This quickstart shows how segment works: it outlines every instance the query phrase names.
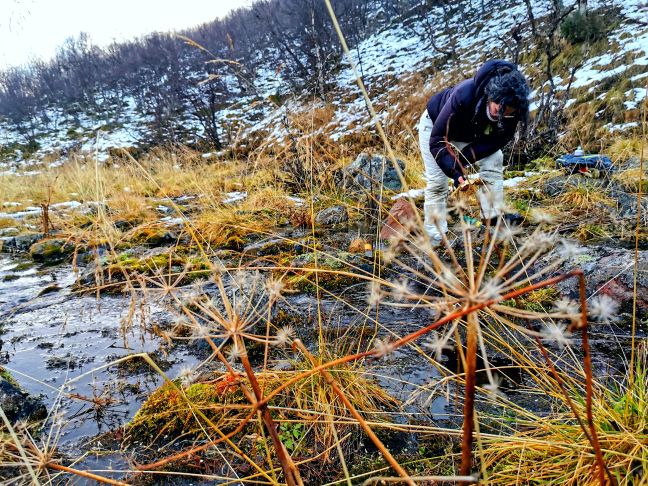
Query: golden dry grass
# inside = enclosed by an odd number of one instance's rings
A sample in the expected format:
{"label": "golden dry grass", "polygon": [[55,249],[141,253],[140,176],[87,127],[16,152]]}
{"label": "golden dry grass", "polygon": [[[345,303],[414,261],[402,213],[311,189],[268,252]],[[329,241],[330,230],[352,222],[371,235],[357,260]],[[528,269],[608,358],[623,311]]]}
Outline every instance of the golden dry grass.
{"label": "golden dry grass", "polygon": [[[561,409],[545,417],[515,406],[508,411],[515,417],[515,430],[510,436],[500,435],[485,438],[485,452],[484,459],[490,483],[504,485],[539,484],[590,485],[600,484],[596,471],[591,445],[569,412],[564,398],[553,389],[543,390],[549,395],[554,396]],[[632,387],[627,381],[620,383],[599,384],[593,406],[593,415],[607,466],[620,486],[646,484],[645,472],[648,468],[648,401],[646,343],[643,342],[636,366],[634,379]],[[581,418],[585,416],[584,401],[577,385],[568,377],[562,377],[567,381],[573,401]]]}

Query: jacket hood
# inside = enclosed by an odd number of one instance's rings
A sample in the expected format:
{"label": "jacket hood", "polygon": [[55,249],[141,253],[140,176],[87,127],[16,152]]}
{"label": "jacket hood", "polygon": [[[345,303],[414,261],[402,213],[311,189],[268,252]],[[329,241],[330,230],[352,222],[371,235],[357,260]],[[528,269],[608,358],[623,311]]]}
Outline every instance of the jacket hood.
{"label": "jacket hood", "polygon": [[517,69],[516,65],[510,62],[502,60],[489,60],[477,71],[473,79],[474,81],[476,98],[481,99],[484,95],[485,89],[488,82],[495,74],[502,74]]}

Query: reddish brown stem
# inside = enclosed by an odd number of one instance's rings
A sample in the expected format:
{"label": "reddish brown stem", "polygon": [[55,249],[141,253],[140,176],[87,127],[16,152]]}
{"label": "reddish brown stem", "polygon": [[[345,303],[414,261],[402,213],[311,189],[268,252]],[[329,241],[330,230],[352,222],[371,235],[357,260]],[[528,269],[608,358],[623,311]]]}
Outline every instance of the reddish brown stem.
{"label": "reddish brown stem", "polygon": [[[407,473],[380,440],[355,407],[349,400],[339,386],[332,375],[326,370],[321,370],[320,373],[324,378],[352,415],[358,422],[367,435],[390,465],[403,479],[408,485],[415,486],[414,482]],[[295,340],[294,345],[300,349],[308,358],[313,366],[317,364],[313,356],[306,348],[300,340]]]}
{"label": "reddish brown stem", "polygon": [[128,486],[128,483],[126,483],[111,479],[100,476],[84,471],[79,470],[65,466],[55,463],[48,463],[46,467],[52,469],[58,470],[96,481],[100,483],[113,485],[120,486]]}
{"label": "reddish brown stem", "polygon": [[466,350],[465,388],[463,430],[461,465],[460,474],[464,476],[470,475],[472,464],[472,451],[474,424],[474,403],[475,399],[477,351],[477,316],[473,313],[468,315]]}
{"label": "reddish brown stem", "polygon": [[[437,321],[410,334],[390,344],[390,348],[394,350],[452,321],[489,306],[518,296],[537,289],[552,285],[578,275],[581,270],[574,270],[567,273],[554,277],[545,280],[508,293],[498,298],[483,302],[457,311],[442,318]],[[258,407],[267,403],[275,396],[295,383],[322,370],[330,368],[347,362],[356,361],[366,357],[376,356],[379,353],[375,350],[371,350],[364,352],[345,356],[320,365],[312,369],[295,376],[285,382],[270,393],[257,403]]]}
{"label": "reddish brown stem", "polygon": [[219,439],[213,440],[206,443],[167,457],[152,463],[141,465],[137,465],[137,469],[143,471],[155,469],[164,466],[169,463],[176,461],[193,454],[200,452],[229,439],[239,433],[256,414],[256,409],[253,409],[251,413],[244,419],[241,422],[236,428],[236,429],[229,433]]}
{"label": "reddish brown stem", "polygon": [[582,270],[579,276],[579,289],[581,309],[581,326],[582,345],[584,353],[585,380],[586,386],[586,414],[591,436],[591,444],[594,449],[599,472],[599,480],[601,485],[605,486],[605,476],[607,472],[611,484],[616,484],[616,481],[605,463],[593,418],[592,406],[593,388],[591,356],[588,335],[587,309],[586,288],[585,278]]}
{"label": "reddish brown stem", "polygon": [[[303,485],[298,469],[290,457],[280,439],[276,425],[266,404],[258,406],[262,419],[271,438],[274,446],[288,486],[292,486]],[[252,388],[257,403],[261,402],[263,395],[261,389],[247,357],[244,351],[240,359]]]}

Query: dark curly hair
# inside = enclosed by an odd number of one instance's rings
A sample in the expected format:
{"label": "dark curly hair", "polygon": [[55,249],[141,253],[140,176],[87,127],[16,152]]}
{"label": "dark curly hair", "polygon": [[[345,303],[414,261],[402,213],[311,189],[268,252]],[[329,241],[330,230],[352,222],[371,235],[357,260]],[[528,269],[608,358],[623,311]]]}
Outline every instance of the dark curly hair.
{"label": "dark curly hair", "polygon": [[[516,120],[522,122],[525,127],[528,121],[529,103],[528,99],[530,91],[527,81],[520,71],[515,69],[502,73],[498,73],[491,78],[485,88],[485,94],[488,100],[494,101],[502,106],[509,106],[516,109]],[[505,120],[503,118],[504,109],[500,109],[499,115],[498,125],[503,125]]]}

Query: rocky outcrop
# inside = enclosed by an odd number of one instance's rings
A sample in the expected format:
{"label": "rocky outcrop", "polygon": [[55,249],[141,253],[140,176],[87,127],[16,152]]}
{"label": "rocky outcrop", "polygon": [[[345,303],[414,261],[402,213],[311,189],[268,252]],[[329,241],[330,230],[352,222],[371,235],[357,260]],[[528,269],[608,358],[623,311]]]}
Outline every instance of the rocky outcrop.
{"label": "rocky outcrop", "polygon": [[17,253],[28,252],[33,244],[43,239],[45,235],[42,233],[31,233],[18,236],[9,236],[0,238],[0,246],[2,252],[11,253]]}
{"label": "rocky outcrop", "polygon": [[[362,152],[353,162],[343,169],[340,184],[344,190],[378,192],[382,188],[394,191],[401,191],[402,185],[398,173],[392,161],[386,157],[379,155],[370,155]],[[396,160],[401,172],[405,170],[405,163],[401,160]]]}
{"label": "rocky outcrop", "polygon": [[[584,271],[586,280],[587,296],[602,295],[608,295],[618,303],[620,312],[631,312],[634,293],[634,250],[607,246],[598,247],[582,247],[578,255],[572,256],[562,270],[567,270],[578,266]],[[639,251],[637,262],[637,306],[641,316],[646,316],[648,312],[648,251]],[[575,280],[571,279],[557,285],[562,294],[576,298],[578,293],[577,285]],[[544,263],[548,263],[550,257],[549,255]]]}
{"label": "rocky outcrop", "polygon": [[41,420],[45,418],[47,414],[46,408],[40,401],[21,390],[19,386],[3,371],[0,375],[0,405],[11,423],[24,420]]}

